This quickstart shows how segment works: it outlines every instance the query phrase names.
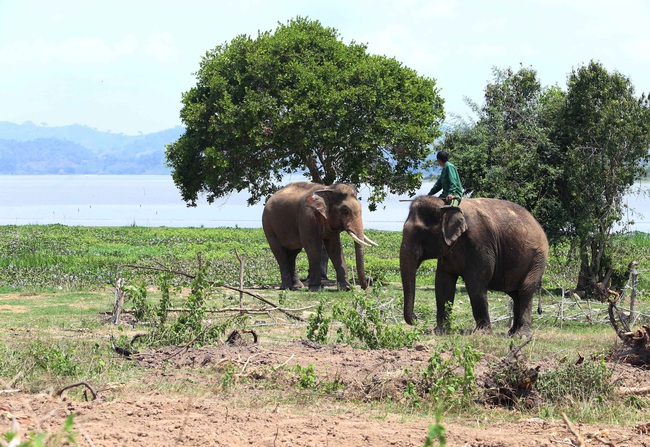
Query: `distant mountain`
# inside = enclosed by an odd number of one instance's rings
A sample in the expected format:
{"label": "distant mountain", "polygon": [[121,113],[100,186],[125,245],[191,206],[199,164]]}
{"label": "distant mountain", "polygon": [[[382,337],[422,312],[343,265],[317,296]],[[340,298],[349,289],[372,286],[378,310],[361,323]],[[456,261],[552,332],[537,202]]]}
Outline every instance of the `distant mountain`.
{"label": "distant mountain", "polygon": [[170,171],[165,166],[165,145],[175,141],[184,133],[184,128],[180,126],[158,132],[133,136],[100,131],[89,127],[78,125],[55,127],[39,126],[31,122],[20,124],[0,121],[0,174],[166,174]]}

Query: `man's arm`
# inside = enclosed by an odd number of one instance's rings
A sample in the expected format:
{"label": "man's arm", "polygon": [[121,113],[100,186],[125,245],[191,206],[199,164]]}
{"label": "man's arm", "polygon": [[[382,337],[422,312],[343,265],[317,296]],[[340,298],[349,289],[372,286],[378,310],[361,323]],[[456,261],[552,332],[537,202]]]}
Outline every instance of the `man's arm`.
{"label": "man's arm", "polygon": [[429,192],[428,195],[433,195],[442,189],[441,182],[441,177],[443,176],[439,176],[437,180],[432,188]]}

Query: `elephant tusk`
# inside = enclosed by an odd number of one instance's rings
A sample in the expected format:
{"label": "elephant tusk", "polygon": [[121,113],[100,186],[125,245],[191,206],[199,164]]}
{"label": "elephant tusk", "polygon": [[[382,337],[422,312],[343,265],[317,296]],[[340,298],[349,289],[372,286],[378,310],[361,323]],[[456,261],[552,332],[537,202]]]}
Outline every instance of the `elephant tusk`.
{"label": "elephant tusk", "polygon": [[362,240],[353,233],[354,232],[348,231],[348,233],[353,240],[357,243],[364,246],[371,246],[370,244]]}
{"label": "elephant tusk", "polygon": [[373,246],[378,246],[380,245],[373,241],[364,234],[364,240],[369,244]]}

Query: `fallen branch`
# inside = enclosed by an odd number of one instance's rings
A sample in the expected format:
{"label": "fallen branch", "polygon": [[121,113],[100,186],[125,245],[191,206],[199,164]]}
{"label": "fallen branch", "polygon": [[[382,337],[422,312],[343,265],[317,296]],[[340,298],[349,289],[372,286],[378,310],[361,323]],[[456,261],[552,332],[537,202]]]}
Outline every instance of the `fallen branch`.
{"label": "fallen branch", "polygon": [[11,394],[18,393],[22,391],[21,389],[8,389],[6,390],[0,390],[0,394]]}
{"label": "fallen branch", "polygon": [[258,354],[254,354],[250,356],[249,356],[241,370],[241,373],[239,374],[243,375],[244,372],[251,359],[259,354],[258,352]]}
{"label": "fallen branch", "polygon": [[572,424],[569,420],[565,413],[562,413],[562,417],[567,427],[571,434],[572,434],[576,437],[577,445],[579,447],[584,447],[586,446],[584,440],[581,436],[575,429]]}
{"label": "fallen branch", "polygon": [[[224,284],[218,284],[213,281],[205,280],[205,282],[211,285],[221,287],[248,295],[265,303],[273,307],[273,309],[280,311],[289,317],[297,321],[306,322],[306,320],[296,315],[294,315],[270,301],[257,294],[248,291],[241,288],[231,286]],[[183,271],[176,270],[165,267],[142,266],[133,264],[124,264],[123,267],[125,267],[163,272],[170,273],[185,277],[189,279],[195,279],[196,276]]]}
{"label": "fallen branch", "polygon": [[[203,312],[208,313],[218,313],[237,312],[249,314],[267,314],[274,309],[266,308],[247,309],[233,308],[223,308],[219,309],[203,309]],[[167,308],[165,312],[176,313],[188,312],[188,308]],[[317,307],[317,305],[313,305],[305,307],[294,309],[282,309],[288,312],[297,311],[301,311],[313,309]],[[131,314],[135,312],[134,310],[130,309],[126,309],[122,310],[122,314]]]}
{"label": "fallen branch", "polygon": [[168,356],[167,359],[168,360],[182,352],[185,351],[201,337],[201,336],[212,326],[208,325],[198,334],[190,341],[175,352]]}
{"label": "fallen branch", "polygon": [[609,447],[617,447],[616,444],[601,437],[602,436],[594,435],[594,439]]}
{"label": "fallen branch", "polygon": [[274,372],[275,371],[280,368],[284,366],[290,361],[293,359],[294,355],[293,353],[286,361],[281,364],[277,365],[278,366],[273,367]]}
{"label": "fallen branch", "polygon": [[[227,338],[226,343],[232,345],[236,344],[241,345],[243,340],[241,334],[238,330],[234,330]],[[253,342],[255,345],[258,341],[258,337],[256,332],[252,330],[242,330],[242,333],[248,333],[252,334],[253,338]]]}
{"label": "fallen branch", "polygon": [[[617,335],[628,349],[626,350],[620,350],[616,352],[614,357],[628,363],[638,366],[646,366],[650,364],[650,325],[644,325],[635,331],[631,331],[624,317],[618,309],[615,301],[610,300],[608,310],[610,322]],[[614,314],[615,310],[618,318]]]}
{"label": "fallen branch", "polygon": [[58,391],[54,394],[55,397],[59,397],[63,394],[62,393],[71,388],[79,386],[84,386],[91,392],[93,400],[97,399],[97,394],[93,387],[85,381],[80,381],[82,382],[75,383],[64,387]]}
{"label": "fallen branch", "polygon": [[531,334],[522,344],[515,348],[511,350],[507,356],[506,355],[505,359],[510,358],[514,359],[518,359],[519,354],[522,349],[533,340],[533,338]]}
{"label": "fallen branch", "polygon": [[648,387],[634,388],[622,387],[618,389],[617,393],[618,395],[623,397],[633,395],[637,396],[641,396],[650,394],[650,386]]}
{"label": "fallen branch", "polygon": [[109,338],[113,349],[116,353],[123,356],[127,358],[130,358],[134,353],[133,351],[123,348],[120,347],[115,344],[113,335],[111,334]]}

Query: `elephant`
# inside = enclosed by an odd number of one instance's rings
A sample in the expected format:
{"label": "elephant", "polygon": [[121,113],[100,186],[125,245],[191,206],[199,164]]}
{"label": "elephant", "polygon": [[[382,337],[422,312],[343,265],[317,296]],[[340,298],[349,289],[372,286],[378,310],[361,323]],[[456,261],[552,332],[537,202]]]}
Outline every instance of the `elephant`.
{"label": "elephant", "polygon": [[273,194],[265,204],[262,216],[262,226],[269,245],[279,265],[281,276],[281,289],[298,289],[304,287],[296,271],[296,258],[303,247],[307,255],[309,267],[309,291],[318,291],[321,287],[321,258],[323,245],[335,269],[338,287],[343,290],[350,290],[346,265],[341,246],[340,233],[345,230],[354,240],[358,281],[362,288],[367,288],[364,259],[364,246],[378,246],[364,234],[362,218],[362,207],[357,197],[357,190],[352,184],[340,183],[327,186],[321,184],[306,182],[296,182],[287,185]]}
{"label": "elephant", "polygon": [[435,278],[436,316],[436,333],[445,333],[448,328],[448,319],[453,303],[458,277],[463,278],[468,293],[477,330],[492,331],[488,307],[488,290],[503,291],[513,299],[513,322],[508,335],[531,334],[531,314],[535,292],[541,289],[541,283],[548,257],[549,248],[546,235],[541,225],[525,208],[510,201],[486,198],[464,198],[459,207],[446,206],[441,198],[430,196],[420,196],[413,201],[404,225],[400,250],[400,269],[404,299],[404,320],[411,325],[415,323],[413,308],[415,295],[416,271],[424,260],[437,259]]}

